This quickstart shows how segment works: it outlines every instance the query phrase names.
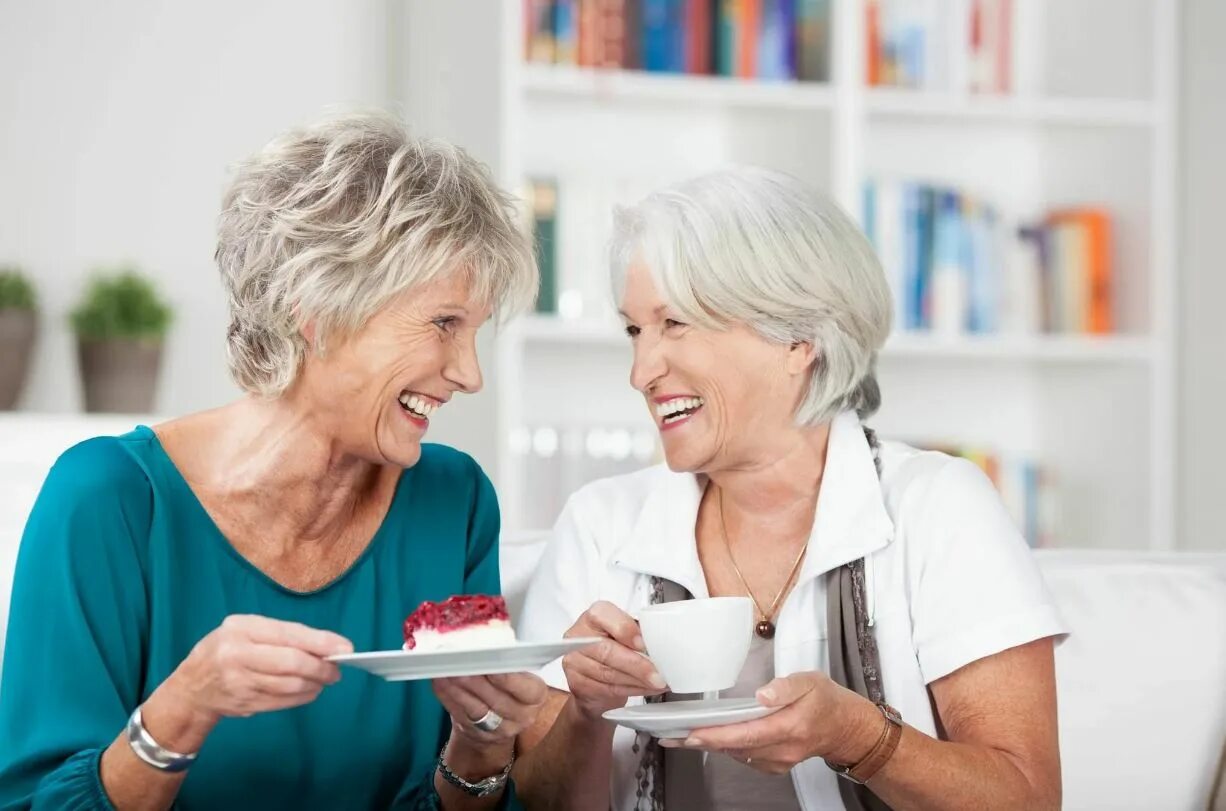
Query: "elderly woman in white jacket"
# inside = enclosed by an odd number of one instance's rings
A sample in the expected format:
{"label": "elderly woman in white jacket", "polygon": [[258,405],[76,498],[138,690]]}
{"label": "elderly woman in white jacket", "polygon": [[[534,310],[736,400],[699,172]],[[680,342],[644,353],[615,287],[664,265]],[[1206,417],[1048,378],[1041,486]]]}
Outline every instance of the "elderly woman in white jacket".
{"label": "elderly woman in white jacket", "polygon": [[[519,630],[524,637],[601,636],[606,641],[568,656],[544,672],[553,692],[537,726],[522,738],[520,789],[530,807],[642,809],[1058,809],[1061,797],[1052,642],[1065,630],[1029,553],[987,478],[969,462],[878,439],[861,424],[881,403],[873,362],[890,329],[891,298],[883,272],[864,237],[835,205],[790,177],[758,170],[735,170],[708,175],[653,194],[617,216],[612,256],[614,287],[634,356],[631,379],[658,426],[667,464],[588,485],[569,499],[529,591]],[[657,743],[602,719],[602,712],[668,692],[647,657],[633,615],[669,588],[683,598],[747,594],[756,607],[754,644],[734,691],[780,710],[760,720],[695,730],[688,739]],[[829,655],[829,613],[856,605],[850,653]],[[855,590],[853,601],[829,590]]]}

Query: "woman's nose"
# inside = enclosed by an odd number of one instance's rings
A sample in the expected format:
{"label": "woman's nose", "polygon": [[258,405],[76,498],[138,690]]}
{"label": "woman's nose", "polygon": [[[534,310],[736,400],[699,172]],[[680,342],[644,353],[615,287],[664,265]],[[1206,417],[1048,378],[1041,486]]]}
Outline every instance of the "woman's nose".
{"label": "woman's nose", "polygon": [[653,382],[663,376],[667,368],[659,341],[653,341],[646,337],[641,335],[634,345],[634,357],[630,375],[630,383],[637,391],[646,392]]}
{"label": "woman's nose", "polygon": [[457,348],[448,366],[444,371],[445,376],[457,389],[466,393],[476,393],[483,387],[483,377],[478,356],[476,339]]}

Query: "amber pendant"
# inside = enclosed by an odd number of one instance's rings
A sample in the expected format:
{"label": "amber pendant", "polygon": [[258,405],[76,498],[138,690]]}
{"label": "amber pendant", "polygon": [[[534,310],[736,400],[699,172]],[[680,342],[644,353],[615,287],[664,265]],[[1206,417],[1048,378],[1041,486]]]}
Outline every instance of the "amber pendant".
{"label": "amber pendant", "polygon": [[764,618],[755,625],[755,634],[764,639],[772,639],[775,635],[776,628],[772,622]]}

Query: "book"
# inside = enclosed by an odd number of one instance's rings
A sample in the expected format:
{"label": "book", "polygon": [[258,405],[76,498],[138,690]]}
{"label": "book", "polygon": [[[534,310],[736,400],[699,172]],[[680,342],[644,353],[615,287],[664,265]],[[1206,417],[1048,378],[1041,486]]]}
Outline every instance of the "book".
{"label": "book", "polygon": [[830,79],[830,0],[797,0],[795,50],[793,65],[796,77],[803,81],[824,82]]}
{"label": "book", "polygon": [[551,63],[555,60],[554,13],[555,8],[552,0],[524,0],[526,56],[527,61],[534,62]]}
{"label": "book", "polygon": [[529,196],[532,219],[535,252],[540,278],[539,291],[535,309],[537,313],[552,314],[557,312],[557,281],[558,275],[557,244],[558,189],[555,181],[546,179],[531,179],[529,183]]}

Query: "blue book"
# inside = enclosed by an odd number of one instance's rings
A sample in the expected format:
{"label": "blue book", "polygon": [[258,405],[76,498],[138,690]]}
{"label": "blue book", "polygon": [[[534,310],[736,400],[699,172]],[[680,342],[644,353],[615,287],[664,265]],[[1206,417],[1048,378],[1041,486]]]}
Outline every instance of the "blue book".
{"label": "blue book", "polygon": [[761,21],[758,41],[756,70],[758,78],[768,80],[784,80],[789,78],[790,66],[788,59],[788,43],[791,38],[794,25],[794,6],[791,0],[761,0]]}
{"label": "blue book", "polygon": [[675,4],[674,0],[642,0],[642,59],[643,69],[652,72],[667,72],[671,70],[673,55],[672,9]]}
{"label": "blue book", "polygon": [[902,186],[902,209],[903,215],[902,288],[899,295],[903,298],[906,317],[904,325],[907,330],[917,330],[923,328],[923,320],[920,275],[920,253],[921,249],[920,226],[920,187],[916,184],[905,182]]}
{"label": "blue book", "polygon": [[1000,315],[999,309],[1001,277],[1003,270],[998,264],[997,257],[996,215],[992,208],[981,206],[971,226],[968,242],[969,246],[968,252],[972,258],[970,277],[971,281],[972,331],[983,333],[998,332]]}
{"label": "blue book", "polygon": [[788,80],[794,80],[798,78],[798,44],[799,33],[798,4],[799,0],[781,0],[782,30],[782,43],[781,78]]}
{"label": "blue book", "polygon": [[668,35],[670,48],[669,65],[670,72],[681,73],[687,73],[686,41],[687,29],[686,10],[686,0],[671,0],[669,11],[669,31]]}
{"label": "blue book", "polygon": [[1038,466],[1033,462],[1028,460],[1024,462],[1025,528],[1024,532],[1026,541],[1032,547],[1036,547],[1040,532],[1039,507],[1039,498],[1040,480]]}
{"label": "blue book", "polygon": [[931,328],[931,303],[929,299],[931,294],[931,282],[934,252],[934,234],[937,199],[935,190],[928,186],[919,186],[917,226],[918,240],[917,246],[916,299],[919,311],[919,320],[921,328]]}

